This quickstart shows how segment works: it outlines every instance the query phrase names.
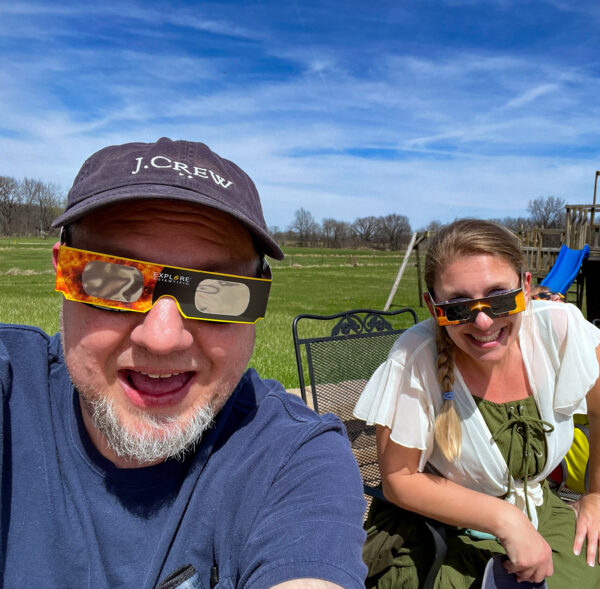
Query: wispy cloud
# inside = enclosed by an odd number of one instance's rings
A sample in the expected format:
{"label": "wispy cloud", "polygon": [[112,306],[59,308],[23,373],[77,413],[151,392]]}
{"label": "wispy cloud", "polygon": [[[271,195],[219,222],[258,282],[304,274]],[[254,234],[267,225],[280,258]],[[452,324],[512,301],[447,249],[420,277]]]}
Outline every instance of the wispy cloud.
{"label": "wispy cloud", "polygon": [[[333,217],[351,221],[366,214],[406,213],[414,227],[470,213],[485,216],[524,215],[528,199],[552,193],[574,202],[588,202],[593,174],[600,158],[600,79],[595,24],[585,28],[583,15],[555,2],[406,2],[400,6],[378,0],[366,16],[358,2],[348,2],[344,12],[332,1],[293,3],[169,3],[151,0],[97,4],[74,2],[0,4],[0,149],[3,154],[0,174],[38,177],[68,187],[82,161],[92,152],[108,144],[166,136],[201,140],[247,169],[260,187],[270,224],[286,227],[300,205],[310,210],[316,218]],[[535,15],[542,5],[546,13],[543,27]]]}

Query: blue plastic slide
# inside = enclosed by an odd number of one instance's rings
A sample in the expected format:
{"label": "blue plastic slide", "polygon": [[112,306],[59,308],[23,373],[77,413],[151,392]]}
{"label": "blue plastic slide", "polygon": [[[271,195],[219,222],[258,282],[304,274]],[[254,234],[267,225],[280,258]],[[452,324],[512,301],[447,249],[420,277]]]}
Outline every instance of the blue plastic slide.
{"label": "blue plastic slide", "polygon": [[556,260],[546,277],[542,280],[541,285],[546,287],[553,292],[559,292],[565,295],[578,274],[580,267],[583,262],[590,254],[590,247],[586,244],[582,250],[573,250],[562,244]]}

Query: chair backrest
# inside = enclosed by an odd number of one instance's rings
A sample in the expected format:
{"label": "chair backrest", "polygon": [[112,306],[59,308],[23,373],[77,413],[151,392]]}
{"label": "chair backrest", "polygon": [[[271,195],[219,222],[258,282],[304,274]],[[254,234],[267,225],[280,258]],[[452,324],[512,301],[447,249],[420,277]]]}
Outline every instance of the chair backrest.
{"label": "chair backrest", "polygon": [[305,402],[310,401],[306,384],[310,385],[310,400],[315,410],[320,413],[334,413],[343,421],[362,475],[365,491],[369,495],[381,497],[380,491],[375,488],[380,482],[375,436],[375,427],[353,417],[353,409],[368,380],[381,363],[385,361],[393,344],[404,330],[417,322],[417,315],[412,309],[405,308],[394,311],[380,311],[368,309],[357,309],[326,316],[305,314],[298,315],[293,321],[292,327],[301,394]]}

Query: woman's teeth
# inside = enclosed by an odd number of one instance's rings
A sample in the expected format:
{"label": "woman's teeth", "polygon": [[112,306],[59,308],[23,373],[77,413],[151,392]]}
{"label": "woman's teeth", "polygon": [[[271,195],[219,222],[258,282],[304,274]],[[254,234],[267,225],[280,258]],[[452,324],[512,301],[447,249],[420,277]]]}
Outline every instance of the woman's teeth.
{"label": "woman's teeth", "polygon": [[487,336],[477,336],[473,334],[470,334],[472,338],[478,342],[483,343],[488,343],[497,340],[500,334],[501,330],[501,329]]}

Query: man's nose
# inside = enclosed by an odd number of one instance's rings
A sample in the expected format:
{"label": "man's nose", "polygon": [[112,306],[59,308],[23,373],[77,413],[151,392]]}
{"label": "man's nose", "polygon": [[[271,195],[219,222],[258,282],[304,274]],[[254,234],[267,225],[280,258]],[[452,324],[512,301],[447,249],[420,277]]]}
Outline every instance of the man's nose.
{"label": "man's nose", "polygon": [[144,315],[142,321],[131,331],[131,339],[134,344],[145,348],[155,354],[166,354],[187,349],[193,344],[193,336],[187,328],[184,320],[174,299],[170,297],[163,297],[157,301],[151,309]]}

